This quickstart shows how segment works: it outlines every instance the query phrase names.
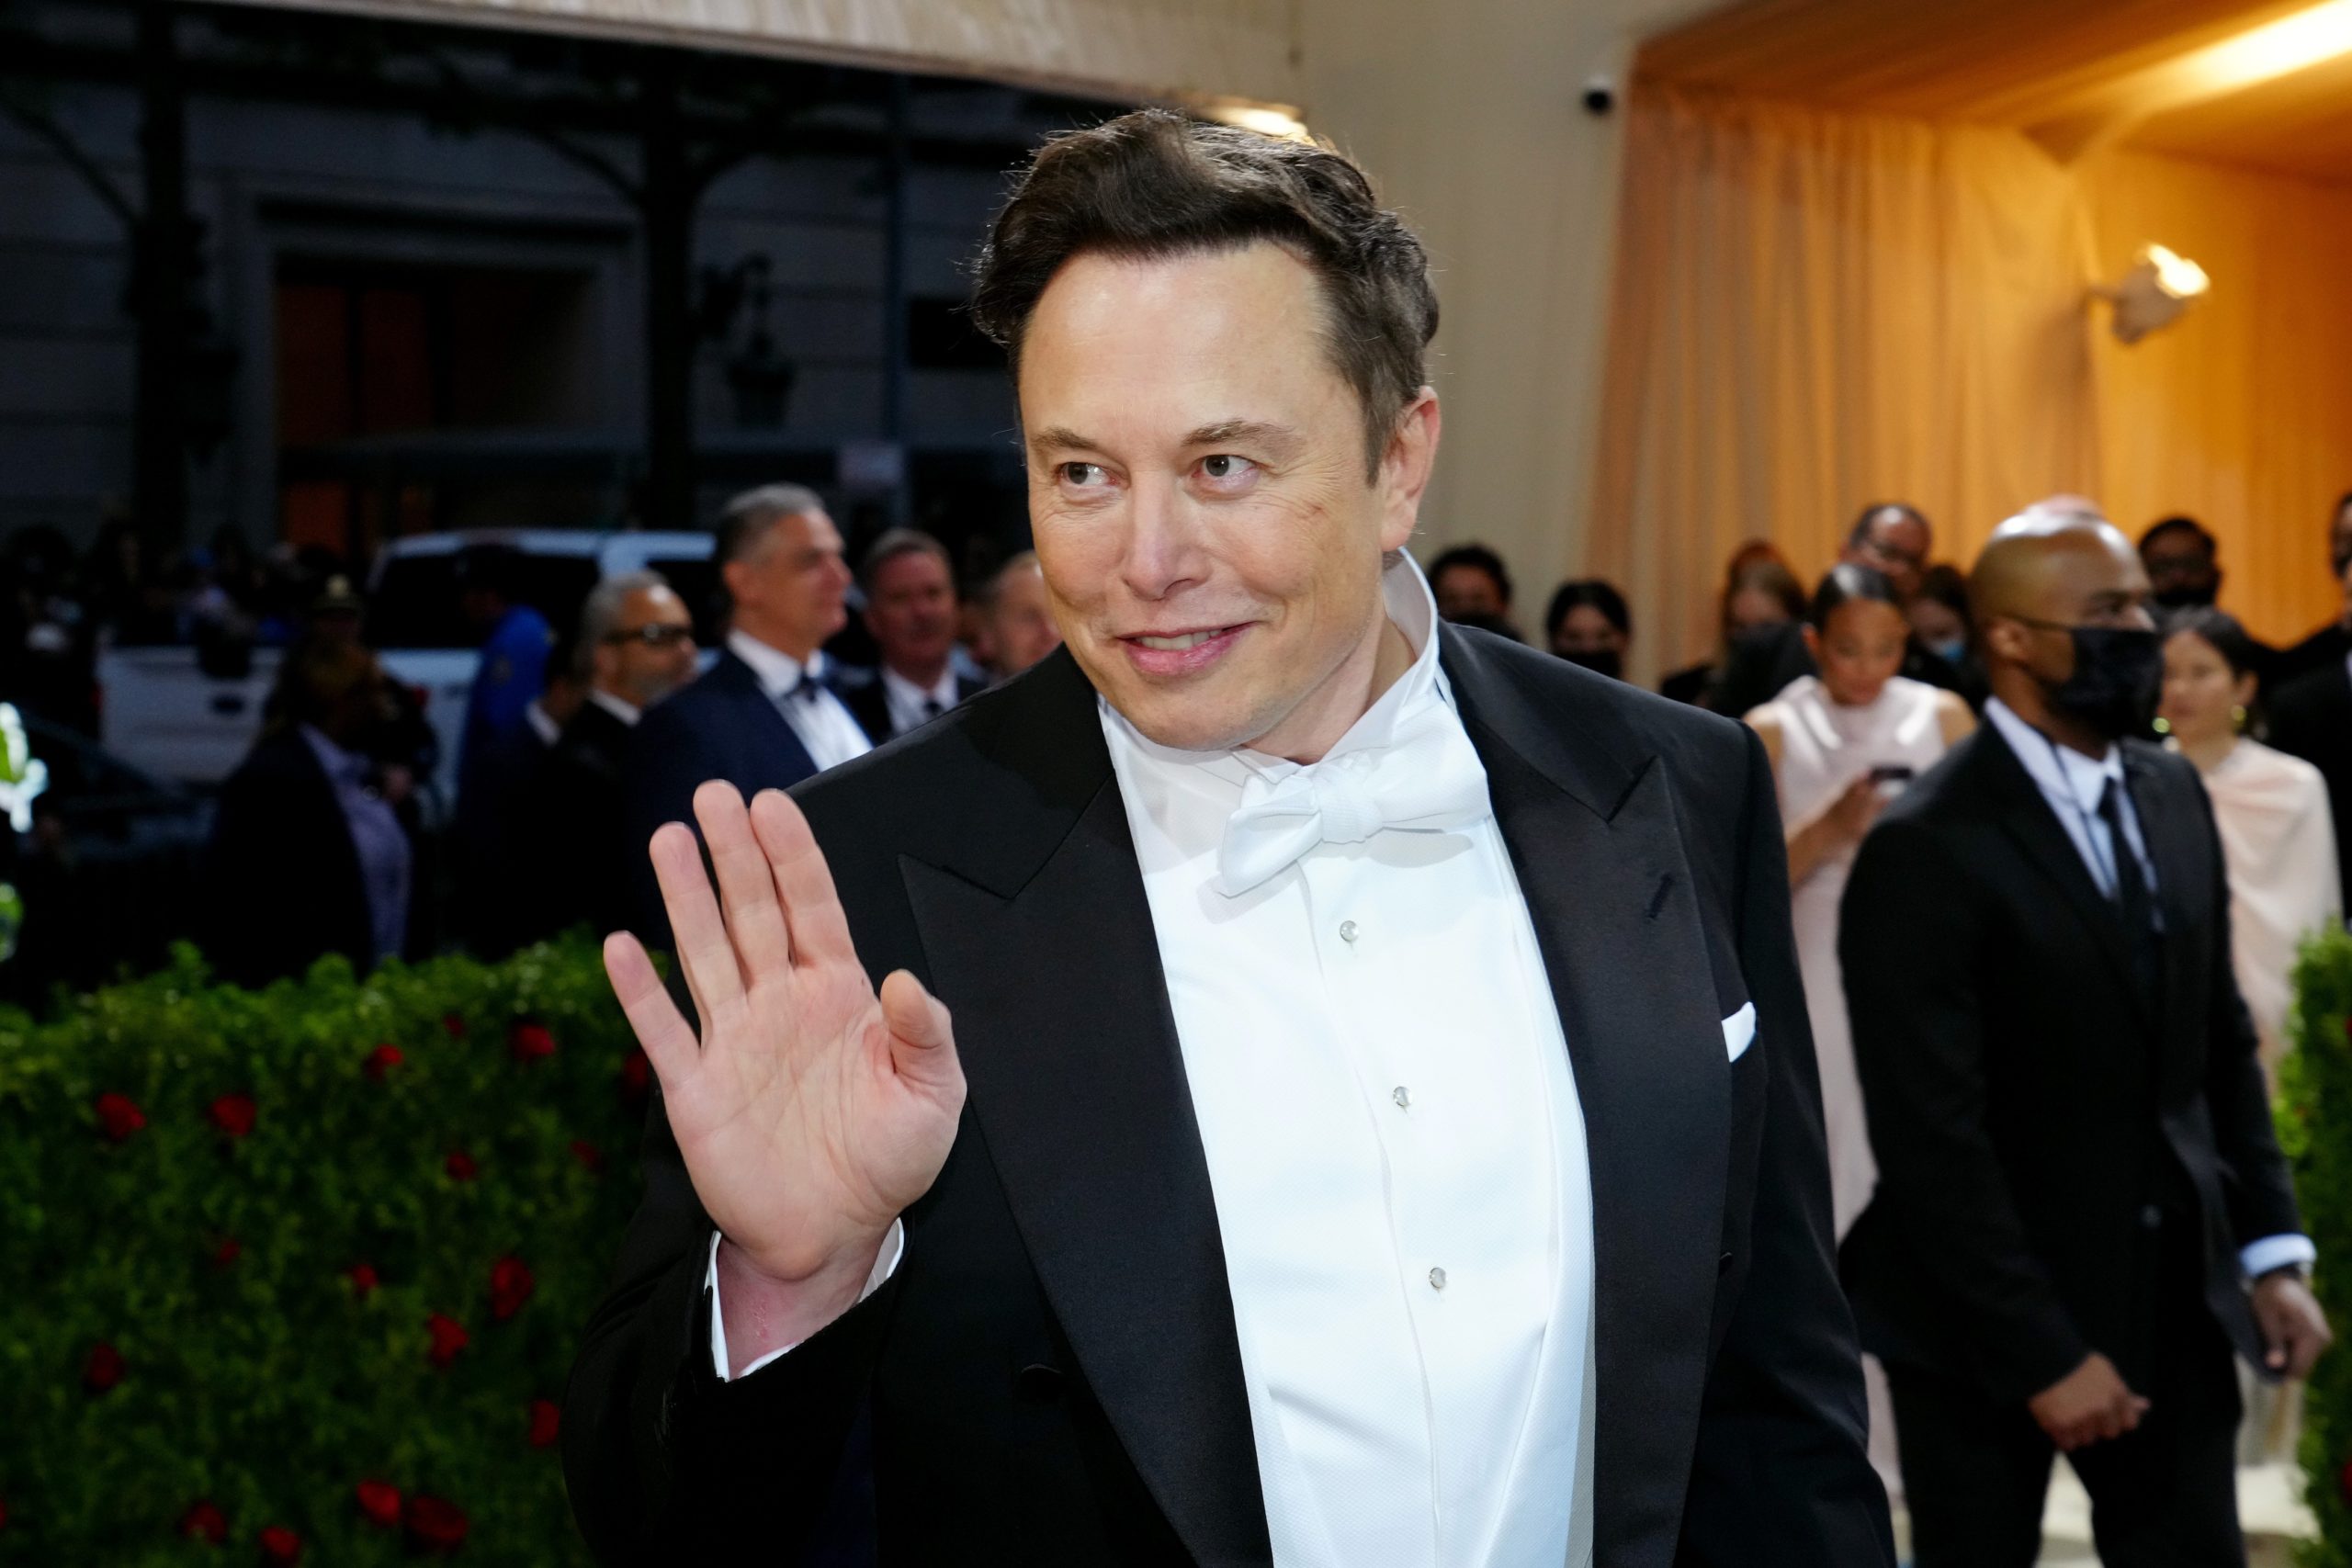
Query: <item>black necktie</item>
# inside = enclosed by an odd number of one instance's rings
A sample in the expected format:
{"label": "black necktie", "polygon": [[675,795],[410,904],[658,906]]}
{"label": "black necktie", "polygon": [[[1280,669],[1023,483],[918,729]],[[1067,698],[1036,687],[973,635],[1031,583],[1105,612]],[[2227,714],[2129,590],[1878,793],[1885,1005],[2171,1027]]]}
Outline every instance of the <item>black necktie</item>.
{"label": "black necktie", "polygon": [[922,716],[924,721],[939,716],[944,710],[936,696],[925,696]]}
{"label": "black necktie", "polygon": [[785,694],[787,701],[797,700],[813,704],[824,688],[822,683],[817,677],[804,672],[800,681]]}
{"label": "black necktie", "polygon": [[2162,957],[2154,904],[2146,876],[2125,832],[2123,812],[2123,784],[2110,777],[2102,795],[2098,814],[2108,827],[2116,877],[2114,901],[2132,952],[2134,968],[2144,996],[2156,1001],[2162,978]]}

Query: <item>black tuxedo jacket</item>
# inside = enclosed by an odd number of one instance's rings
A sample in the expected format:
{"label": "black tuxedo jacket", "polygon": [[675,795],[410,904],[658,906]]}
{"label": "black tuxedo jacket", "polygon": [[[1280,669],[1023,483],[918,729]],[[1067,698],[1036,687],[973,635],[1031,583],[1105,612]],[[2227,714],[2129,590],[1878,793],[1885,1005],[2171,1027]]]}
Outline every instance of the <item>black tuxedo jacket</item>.
{"label": "black tuxedo jacket", "polygon": [[669,927],[645,848],[654,830],[671,820],[693,826],[692,795],[703,782],[717,779],[733,783],[747,799],[766,788],[789,789],[818,772],[808,752],[747,663],[729,649],[706,673],[648,710],[636,728],[628,750],[623,786],[622,850],[633,929],[656,946],[669,946]]}
{"label": "black tuxedo jacket", "polygon": [[2339,644],[2336,657],[2318,665],[2279,689],[2270,705],[2270,743],[2312,763],[2321,771],[2327,786],[2344,886],[2352,887],[2352,676]]}
{"label": "black tuxedo jacket", "polygon": [[1884,1358],[1962,1376],[1997,1400],[2024,1402],[2100,1350],[2143,1389],[2152,1371],[2159,1248],[2184,1248],[2204,1296],[2233,1344],[2261,1364],[2236,1253],[2246,1242],[2301,1230],[2288,1172],[2275,1141],[2252,1028],[2233,977],[2224,865],[2202,785],[2189,763],[2137,740],[2122,743],[2126,779],[2155,871],[2164,932],[2162,994],[2147,995],[2137,982],[2124,926],[2046,800],[1998,730],[1988,726],[1965,741],[1888,809],[1858,854],[1842,906],[1840,955],[1880,1185],[1845,1243],[1843,1264],[1866,1347]]}
{"label": "black tuxedo jacket", "polygon": [[[862,1405],[869,1413],[883,1563],[1267,1564],[1269,1542],[1216,1209],[1125,809],[1086,680],[1066,652],[800,792],[869,971],[910,967],[951,1008],[969,1092],[960,1135],[933,1191],[907,1213],[904,1261],[882,1290],[769,1368],[729,1384],[711,1373],[705,1270],[711,1232],[658,1111],[648,1127],[645,1200],[573,1373],[564,1426],[570,1491],[587,1537],[610,1562],[793,1562]],[[1883,1489],[1866,1462],[1854,1333],[1834,1278],[1816,1072],[1793,954],[1781,827],[1762,750],[1738,727],[1490,637],[1443,627],[1442,660],[1479,754],[1558,1003],[1589,1133],[1597,1269],[1596,1548],[1608,1568],[1873,1568],[1893,1560]],[[1754,1045],[1731,1061],[1722,1021],[1752,1000],[1761,1020]]]}
{"label": "black tuxedo jacket", "polygon": [[[887,691],[880,668],[875,670],[870,680],[841,691],[841,698],[872,741],[878,746],[894,738]],[[957,703],[963,702],[985,688],[985,683],[960,675],[956,679]]]}
{"label": "black tuxedo jacket", "polygon": [[300,973],[327,953],[341,953],[363,975],[375,964],[373,927],[359,858],[332,783],[298,728],[288,727],[261,740],[222,787],[204,867],[212,937],[204,946],[222,978],[252,987]]}
{"label": "black tuxedo jacket", "polygon": [[542,940],[584,923],[603,932],[628,925],[634,913],[627,897],[628,861],[644,859],[645,843],[624,843],[625,783],[635,728],[593,701],[586,701],[552,745],[541,752],[515,794],[509,828],[517,875],[509,896],[518,900],[513,946]]}

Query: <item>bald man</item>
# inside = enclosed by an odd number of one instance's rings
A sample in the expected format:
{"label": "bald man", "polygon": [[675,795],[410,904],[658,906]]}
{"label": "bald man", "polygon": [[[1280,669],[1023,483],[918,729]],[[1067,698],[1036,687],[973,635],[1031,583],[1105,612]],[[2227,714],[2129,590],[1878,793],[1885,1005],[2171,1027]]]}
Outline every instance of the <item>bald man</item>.
{"label": "bald man", "polygon": [[1844,1271],[1866,1345],[1886,1362],[1918,1568],[2030,1568],[2053,1454],[2064,1450],[2093,1498],[2095,1538],[2107,1568],[2244,1564],[2233,1491],[2234,1348],[2273,1377],[2302,1377],[2329,1337],[2304,1276],[2313,1257],[2273,1134],[2251,1025],[2232,977],[2225,872],[2196,771],[2145,740],[2161,665],[2143,569],[2127,539],[2073,499],[2004,524],[1976,563],[1970,592],[1993,694],[1984,726],[1890,807],[1858,855],[1843,906],[1840,952],[1880,1186],[1844,1247]]}

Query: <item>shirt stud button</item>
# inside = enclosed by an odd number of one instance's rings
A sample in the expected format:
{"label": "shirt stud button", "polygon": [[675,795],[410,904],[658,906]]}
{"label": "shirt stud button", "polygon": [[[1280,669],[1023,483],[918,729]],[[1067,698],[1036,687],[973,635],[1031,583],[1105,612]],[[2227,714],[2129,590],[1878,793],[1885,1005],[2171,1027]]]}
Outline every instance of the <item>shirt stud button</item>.
{"label": "shirt stud button", "polygon": [[1410,1099],[1408,1089],[1401,1085],[1392,1089],[1392,1100],[1401,1110],[1409,1110]]}
{"label": "shirt stud button", "polygon": [[1343,942],[1352,943],[1357,940],[1359,928],[1353,920],[1346,920],[1341,922],[1339,928],[1339,934]]}
{"label": "shirt stud button", "polygon": [[1428,1276],[1429,1283],[1433,1290],[1442,1291],[1445,1288],[1447,1278],[1445,1270],[1441,1267],[1434,1267],[1430,1269]]}

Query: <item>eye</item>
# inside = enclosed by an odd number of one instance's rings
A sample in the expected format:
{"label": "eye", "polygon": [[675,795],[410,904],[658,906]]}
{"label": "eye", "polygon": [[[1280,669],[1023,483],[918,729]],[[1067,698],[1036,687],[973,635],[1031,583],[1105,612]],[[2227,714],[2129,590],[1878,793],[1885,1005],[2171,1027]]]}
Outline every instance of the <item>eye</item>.
{"label": "eye", "polygon": [[1057,478],[1064,484],[1082,488],[1098,486],[1107,481],[1107,472],[1099,465],[1079,461],[1070,461],[1057,465]]}
{"label": "eye", "polygon": [[1230,454],[1215,454],[1202,459],[1199,468],[1204,477],[1216,483],[1228,485],[1245,480],[1257,471],[1257,465],[1248,458]]}

